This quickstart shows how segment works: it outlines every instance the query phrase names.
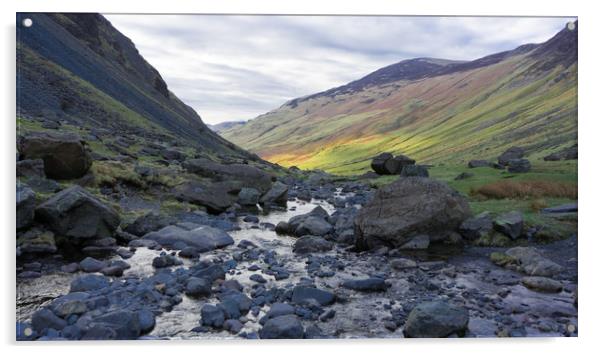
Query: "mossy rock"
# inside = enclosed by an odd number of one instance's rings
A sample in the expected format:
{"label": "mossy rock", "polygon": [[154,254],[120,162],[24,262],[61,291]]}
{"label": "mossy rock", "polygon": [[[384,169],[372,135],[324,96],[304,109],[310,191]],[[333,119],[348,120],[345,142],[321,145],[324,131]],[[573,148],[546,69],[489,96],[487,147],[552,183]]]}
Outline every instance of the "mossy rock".
{"label": "mossy rock", "polygon": [[577,232],[576,224],[564,224],[556,223],[552,225],[544,225],[537,231],[533,237],[535,242],[542,243],[547,243],[565,239],[571,236]]}
{"label": "mossy rock", "polygon": [[490,258],[491,262],[499,266],[505,266],[505,265],[514,263],[515,261],[514,257],[508,255],[502,252],[494,252],[490,254]]}
{"label": "mossy rock", "polygon": [[475,245],[485,247],[505,247],[509,246],[513,243],[510,238],[498,232],[491,232],[482,236],[475,241]]}

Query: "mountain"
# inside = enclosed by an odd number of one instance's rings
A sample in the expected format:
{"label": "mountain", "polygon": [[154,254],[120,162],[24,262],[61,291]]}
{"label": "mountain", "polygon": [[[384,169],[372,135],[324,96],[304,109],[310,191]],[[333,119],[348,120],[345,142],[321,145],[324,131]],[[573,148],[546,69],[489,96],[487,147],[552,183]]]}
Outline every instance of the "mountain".
{"label": "mountain", "polygon": [[57,122],[79,128],[101,132],[108,138],[120,136],[194,148],[206,155],[247,158],[252,156],[211,131],[203,122],[198,114],[172,93],[158,71],[141,56],[132,41],[117,30],[101,14],[83,13],[18,13],[16,21],[20,24],[25,17],[33,20],[32,27],[17,26],[17,115],[23,128],[40,123]]}
{"label": "mountain", "polygon": [[243,121],[226,121],[228,122],[223,122],[216,124],[207,126],[213,131],[217,133],[220,133],[226,130],[233,129],[233,128],[242,126],[247,122]]}
{"label": "mountain", "polygon": [[270,161],[286,166],[296,165],[301,168],[319,168],[334,173],[347,174],[362,173],[369,169],[369,160],[380,152],[405,153],[415,158],[421,163],[461,163],[474,158],[491,158],[513,145],[523,146],[531,158],[542,158],[545,154],[575,145],[577,137],[577,22],[574,30],[564,29],[544,43],[523,45],[513,50],[498,53],[471,61],[453,61],[429,58],[405,60],[378,70],[356,81],[322,92],[291,100],[280,107],[249,121],[243,126],[234,127],[222,132],[222,136]]}

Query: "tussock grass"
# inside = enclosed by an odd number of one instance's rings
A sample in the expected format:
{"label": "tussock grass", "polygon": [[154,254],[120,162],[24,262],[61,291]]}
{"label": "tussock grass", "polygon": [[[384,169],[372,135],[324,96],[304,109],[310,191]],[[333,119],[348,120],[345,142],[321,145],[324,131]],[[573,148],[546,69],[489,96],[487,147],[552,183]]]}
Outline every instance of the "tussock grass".
{"label": "tussock grass", "polygon": [[514,199],[537,198],[549,197],[554,198],[562,198],[577,199],[577,185],[573,183],[549,181],[540,181],[536,180],[526,181],[513,181],[503,180],[487,184],[471,190],[471,194],[475,196],[481,196],[490,199]]}
{"label": "tussock grass", "polygon": [[144,187],[145,183],[133,169],[132,165],[128,165],[115,161],[96,161],[91,168],[95,178],[95,182],[96,186],[106,185],[113,186],[119,182],[123,182],[138,187]]}

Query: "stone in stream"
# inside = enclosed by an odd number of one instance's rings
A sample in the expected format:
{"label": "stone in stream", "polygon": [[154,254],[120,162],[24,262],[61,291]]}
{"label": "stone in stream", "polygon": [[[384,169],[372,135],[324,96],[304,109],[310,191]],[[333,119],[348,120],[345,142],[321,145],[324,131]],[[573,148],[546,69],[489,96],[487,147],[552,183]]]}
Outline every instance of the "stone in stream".
{"label": "stone in stream", "polygon": [[181,260],[174,256],[170,254],[163,254],[153,259],[152,264],[153,267],[158,268],[162,268],[180,265],[184,264]]}
{"label": "stone in stream", "polygon": [[414,261],[409,259],[403,258],[398,258],[393,260],[390,263],[391,267],[396,270],[403,270],[407,269],[416,268],[418,264]]}
{"label": "stone in stream", "polygon": [[522,159],[525,154],[525,152],[523,148],[519,147],[512,147],[508,149],[498,157],[498,163],[503,166],[507,166],[510,160],[515,159]]}
{"label": "stone in stream", "polygon": [[267,281],[264,277],[259,274],[253,274],[248,278],[252,281],[262,284],[267,283]]}
{"label": "stone in stream", "polygon": [[185,290],[185,294],[192,297],[199,297],[210,296],[212,292],[211,283],[207,279],[203,278],[192,277],[187,280]]}
{"label": "stone in stream", "polygon": [[229,319],[224,322],[223,327],[226,330],[233,334],[236,334],[240,332],[244,326],[243,323],[236,319]]}
{"label": "stone in stream", "polygon": [[355,220],[355,226],[356,246],[360,249],[372,249],[384,246],[397,248],[402,246],[419,234],[435,238],[454,230],[466,219],[472,215],[466,198],[445,184],[428,178],[409,177],[400,179],[379,189],[371,200],[359,211]]}
{"label": "stone in stream", "polygon": [[534,247],[516,247],[509,249],[505,252],[506,258],[504,264],[507,267],[515,267],[520,271],[528,275],[548,277],[561,273],[564,269],[563,267],[545,257]]}
{"label": "stone in stream", "polygon": [[562,283],[556,280],[545,277],[537,276],[530,276],[521,278],[521,283],[526,287],[533,290],[537,291],[554,293],[559,292],[563,289]]}
{"label": "stone in stream", "polygon": [[361,279],[357,279],[347,280],[342,283],[342,287],[353,290],[357,291],[368,292],[378,292],[385,291],[389,288],[385,281],[381,278],[371,277],[372,278]]}
{"label": "stone in stream", "polygon": [[327,240],[322,237],[307,235],[299,238],[295,243],[293,247],[293,252],[300,254],[326,252],[332,250],[333,246],[333,243]]}
{"label": "stone in stream", "polygon": [[142,334],[142,330],[138,312],[125,309],[120,309],[105,313],[104,313],[94,318],[92,322],[94,324],[110,328],[116,333],[116,337],[113,339],[137,339]]}
{"label": "stone in stream", "polygon": [[70,285],[70,292],[83,292],[101,289],[109,286],[110,284],[109,280],[105,276],[99,275],[89,274],[87,275],[79,276],[72,281]]}
{"label": "stone in stream", "polygon": [[505,213],[495,218],[494,223],[494,229],[509,237],[514,240],[520,237],[522,233],[524,223],[522,213],[515,211],[510,211],[512,212]]}
{"label": "stone in stream", "polygon": [[297,227],[294,232],[295,236],[303,236],[307,235],[322,236],[331,233],[333,230],[333,226],[321,217],[315,216],[309,216],[302,221]]}
{"label": "stone in stream", "polygon": [[42,159],[44,162],[44,170],[47,177],[54,179],[71,179],[81,177],[87,173],[92,164],[92,158],[81,137],[75,133],[55,132],[46,131],[31,133],[18,139],[18,149],[21,159]]}
{"label": "stone in stream", "polygon": [[59,317],[66,318],[72,315],[79,315],[85,313],[88,309],[86,302],[90,297],[89,293],[83,292],[73,292],[66,295],[60,297],[56,299],[50,304],[49,308]]}
{"label": "stone in stream", "polygon": [[304,335],[304,330],[303,326],[296,315],[285,315],[283,316],[279,316],[268,320],[259,332],[260,339],[302,339]]}
{"label": "stone in stream", "polygon": [[107,266],[106,262],[101,261],[91,257],[87,257],[79,263],[79,268],[83,271],[88,273],[99,272],[99,271]]}
{"label": "stone in stream", "polygon": [[217,248],[222,248],[234,243],[234,240],[225,231],[208,226],[200,225],[190,230],[176,225],[170,225],[157,231],[146,234],[143,238],[145,240],[154,240],[162,246],[173,249],[182,249],[186,247],[192,247],[196,248],[198,252],[206,252],[211,251]]}
{"label": "stone in stream", "polygon": [[21,229],[29,227],[33,223],[34,219],[34,215],[36,203],[36,198],[35,194],[32,189],[21,183],[17,183],[16,188],[16,228]]}
{"label": "stone in stream", "polygon": [[455,334],[462,337],[467,329],[469,318],[468,310],[464,308],[459,307],[440,301],[433,302],[424,302],[416,306],[409,314],[404,327],[404,334],[406,337],[421,338],[441,338],[448,337]]}
{"label": "stone in stream", "polygon": [[289,304],[283,303],[274,303],[270,308],[270,310],[260,319],[259,323],[263,325],[270,319],[286,315],[290,315],[295,313],[295,308]]}
{"label": "stone in stream", "polygon": [[58,235],[66,237],[72,240],[110,238],[118,227],[121,221],[119,214],[111,207],[103,203],[86,190],[81,187],[76,185],[66,189],[56,194],[36,208],[36,218],[43,222]]}
{"label": "stone in stream", "polygon": [[46,308],[43,308],[33,313],[31,321],[33,329],[40,333],[45,330],[48,329],[62,330],[63,328],[67,326],[67,322],[63,319],[54,314],[52,311]]}
{"label": "stone in stream", "polygon": [[201,316],[200,325],[207,326],[215,328],[221,328],[225,321],[225,315],[222,309],[214,305],[208,304],[204,304],[201,309]]}
{"label": "stone in stream", "polygon": [[484,212],[478,215],[467,219],[460,225],[459,230],[460,234],[467,240],[475,240],[487,235],[492,231],[493,227],[493,220],[489,212]]}
{"label": "stone in stream", "polygon": [[335,300],[335,295],[329,291],[307,286],[299,285],[294,287],[292,294],[292,302],[298,304],[302,304],[309,300],[313,299],[323,306],[332,304]]}

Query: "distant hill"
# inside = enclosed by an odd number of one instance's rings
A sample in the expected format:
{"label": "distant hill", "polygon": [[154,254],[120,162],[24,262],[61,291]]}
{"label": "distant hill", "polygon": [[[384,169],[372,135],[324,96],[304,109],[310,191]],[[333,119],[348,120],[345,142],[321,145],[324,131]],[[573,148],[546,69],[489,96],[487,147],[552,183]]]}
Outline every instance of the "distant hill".
{"label": "distant hill", "polygon": [[544,43],[523,45],[515,49],[464,62],[429,58],[405,60],[378,70],[360,79],[329,90],[289,101],[279,108],[251,120],[247,124],[222,131],[222,136],[270,161],[287,166],[295,165],[301,168],[318,168],[341,174],[361,173],[369,169],[369,159],[381,152],[405,153],[417,159],[419,163],[462,163],[475,158],[491,158],[513,145],[525,147],[530,158],[541,158],[546,154],[575,145],[577,137],[577,29],[572,30],[564,29]]}
{"label": "distant hill", "polygon": [[32,13],[18,13],[17,24],[25,18],[33,19],[33,26],[27,28],[19,25],[17,32],[17,116],[24,122],[63,122],[83,129],[102,131],[108,137],[121,135],[126,137],[194,147],[206,154],[227,157],[250,157],[248,153],[222,138],[207,128],[197,113],[172,93],[158,71],[141,56],[132,41],[117,30],[101,14],[59,13],[52,14]]}
{"label": "distant hill", "polygon": [[220,133],[226,130],[239,127],[244,125],[247,122],[243,121],[229,121],[225,122],[222,122],[217,124],[211,125],[208,124],[208,127],[213,131],[217,133]]}

